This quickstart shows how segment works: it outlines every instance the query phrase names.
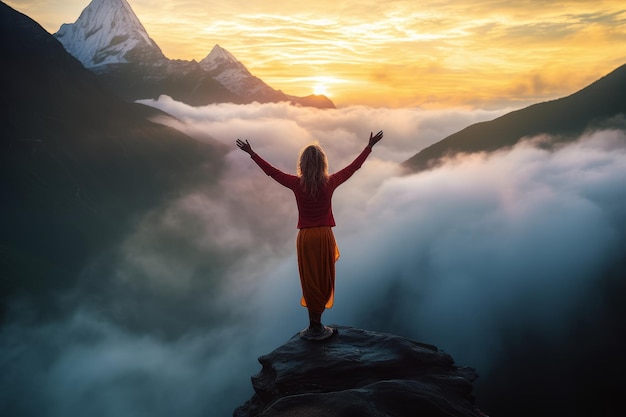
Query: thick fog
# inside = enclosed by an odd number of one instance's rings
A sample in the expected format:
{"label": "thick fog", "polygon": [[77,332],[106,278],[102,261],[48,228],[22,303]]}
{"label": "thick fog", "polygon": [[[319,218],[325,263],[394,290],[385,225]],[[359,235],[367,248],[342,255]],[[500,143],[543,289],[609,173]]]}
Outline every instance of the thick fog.
{"label": "thick fog", "polygon": [[306,310],[299,305],[300,292],[295,255],[296,211],[293,194],[265,175],[248,156],[234,146],[235,138],[246,138],[262,157],[285,171],[294,172],[298,150],[316,140],[327,152],[332,172],[348,164],[366,145],[370,131],[384,130],[385,136],[359,171],[336,191],[333,203],[339,249],[335,307],[322,315],[325,322],[394,333],[438,346],[453,356],[458,364],[474,367],[485,381],[512,353],[535,340],[567,343],[571,326],[603,309],[603,281],[621,258],[626,237],[626,134],[618,129],[588,132],[574,142],[549,151],[536,146],[543,138],[531,138],[512,149],[492,154],[461,155],[430,171],[409,175],[398,166],[419,150],[472,123],[493,119],[504,112],[444,110],[349,108],[330,110],[300,108],[284,104],[220,105],[192,108],[163,96],[157,101],[144,102],[176,116],[158,120],[203,141],[218,141],[232,149],[218,185],[178,195],[141,217],[118,247],[87,265],[73,290],[56,296],[62,313],[43,321],[30,318],[28,299],[15,303],[0,334],[0,404],[11,415],[170,416],[227,416],[252,395],[250,376],[261,369],[255,359],[279,346],[308,324]]}

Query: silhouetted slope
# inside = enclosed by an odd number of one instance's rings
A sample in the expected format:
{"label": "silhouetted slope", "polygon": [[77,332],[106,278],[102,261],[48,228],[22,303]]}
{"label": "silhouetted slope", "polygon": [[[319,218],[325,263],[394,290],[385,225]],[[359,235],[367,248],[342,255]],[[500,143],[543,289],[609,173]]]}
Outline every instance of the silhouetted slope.
{"label": "silhouetted slope", "polygon": [[567,97],[552,101],[536,104],[520,110],[509,113],[491,121],[474,124],[424,149],[403,164],[412,170],[419,171],[438,165],[440,159],[460,153],[488,152],[515,145],[523,138],[543,134],[553,135],[552,141],[543,145],[550,146],[557,142],[572,140],[588,128],[594,127],[619,114],[626,114],[626,64],[611,73],[578,92]]}
{"label": "silhouetted slope", "polygon": [[0,147],[0,284],[0,307],[12,295],[45,293],[71,285],[86,262],[121,237],[130,223],[172,191],[211,176],[220,166],[221,148],[201,144],[175,130],[149,122],[150,117],[161,113],[149,107],[125,102],[102,87],[96,77],[65,51],[61,44],[31,19],[0,3],[0,54],[2,61],[0,83],[0,121],[2,128]]}

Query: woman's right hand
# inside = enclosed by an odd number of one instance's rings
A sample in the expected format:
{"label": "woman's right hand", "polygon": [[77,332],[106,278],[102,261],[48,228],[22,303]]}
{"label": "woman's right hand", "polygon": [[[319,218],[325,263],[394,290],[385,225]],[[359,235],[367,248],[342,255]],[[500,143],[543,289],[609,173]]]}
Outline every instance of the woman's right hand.
{"label": "woman's right hand", "polygon": [[236,145],[243,151],[251,155],[254,153],[251,146],[246,138],[245,142],[240,139],[237,139],[236,141]]}

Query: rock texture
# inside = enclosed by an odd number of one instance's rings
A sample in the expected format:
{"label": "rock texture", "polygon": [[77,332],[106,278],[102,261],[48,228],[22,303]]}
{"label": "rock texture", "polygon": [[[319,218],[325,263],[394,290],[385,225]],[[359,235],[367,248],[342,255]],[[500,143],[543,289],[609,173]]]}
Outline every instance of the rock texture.
{"label": "rock texture", "polygon": [[473,388],[472,382],[477,376],[471,368],[456,366],[451,356],[430,345],[417,342],[399,336],[334,325],[339,333],[322,342],[305,341],[296,335],[285,344],[269,354],[259,358],[262,368],[261,372],[251,378],[255,393],[247,403],[234,411],[234,417],[275,417],[290,416],[359,417],[452,416],[475,417],[484,415],[474,407],[472,392]]}
{"label": "rock texture", "polygon": [[62,43],[68,52],[82,62],[86,68],[93,68],[102,65],[126,63],[134,60],[161,61],[167,60],[158,45],[152,40],[126,0],[93,0],[82,12],[75,24],[63,24],[59,30],[54,36]]}

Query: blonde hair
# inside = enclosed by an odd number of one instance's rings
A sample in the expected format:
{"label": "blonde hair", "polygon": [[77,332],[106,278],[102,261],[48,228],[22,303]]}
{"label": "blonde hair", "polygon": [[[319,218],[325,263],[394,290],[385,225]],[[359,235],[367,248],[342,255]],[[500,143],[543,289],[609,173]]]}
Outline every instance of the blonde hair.
{"label": "blonde hair", "polygon": [[300,182],[305,192],[309,193],[311,197],[316,198],[320,188],[325,186],[328,181],[328,161],[326,155],[321,147],[316,142],[304,148],[300,153],[297,165],[297,174],[300,179]]}

